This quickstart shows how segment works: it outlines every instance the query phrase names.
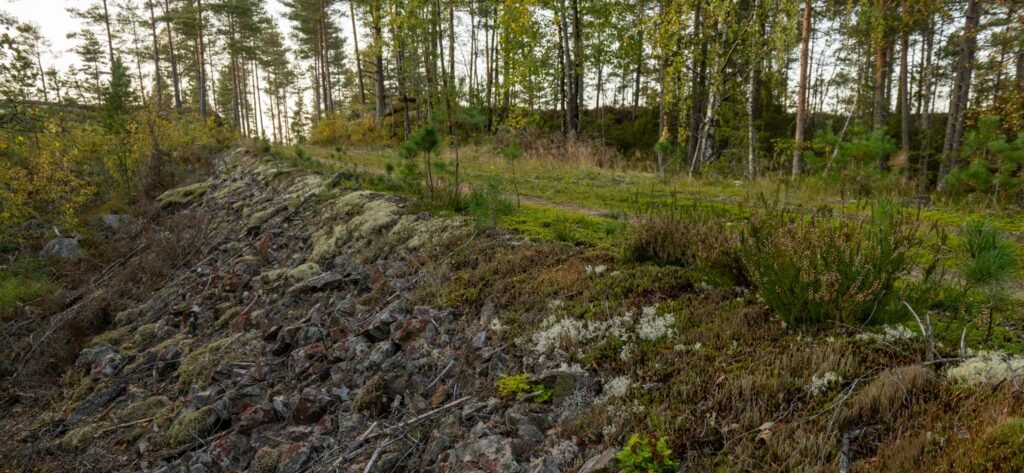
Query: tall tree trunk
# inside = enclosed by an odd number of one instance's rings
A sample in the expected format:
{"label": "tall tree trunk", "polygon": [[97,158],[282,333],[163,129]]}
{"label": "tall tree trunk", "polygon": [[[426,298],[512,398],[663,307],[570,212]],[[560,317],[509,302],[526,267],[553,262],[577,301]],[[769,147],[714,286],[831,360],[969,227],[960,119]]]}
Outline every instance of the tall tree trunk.
{"label": "tall tree trunk", "polygon": [[164,13],[168,39],[169,53],[169,57],[171,65],[172,80],[172,84],[175,104],[175,108],[181,109],[182,103],[180,85],[180,78],[178,70],[173,37],[173,27],[170,12],[170,0],[164,0]]}
{"label": "tall tree trunk", "polygon": [[569,37],[569,25],[567,15],[568,11],[566,8],[565,0],[561,0],[560,27],[559,27],[561,38],[564,61],[565,66],[564,69],[566,96],[566,125],[567,139],[571,141],[575,140],[578,130],[578,100],[575,94],[575,85],[576,81],[574,72],[575,68]]}
{"label": "tall tree trunk", "polygon": [[908,15],[907,6],[907,0],[901,0],[901,16],[903,20],[903,27],[901,28],[900,49],[900,64],[898,84],[898,104],[900,109],[901,121],[901,159],[905,162],[909,162],[910,144],[910,105],[908,85],[909,75],[908,66],[909,40],[909,26],[907,26]]}
{"label": "tall tree trunk", "polygon": [[153,2],[155,0],[150,0],[148,4],[150,12],[152,38],[154,57],[154,69],[155,79],[156,107],[159,111],[163,107],[162,98],[163,91],[162,86],[162,81],[160,59],[160,54],[158,38],[157,24]]}
{"label": "tall tree trunk", "polygon": [[883,46],[876,46],[874,57],[874,78],[872,116],[872,129],[877,130],[882,128],[884,124],[885,78],[886,67],[885,58],[885,50]]}
{"label": "tall tree trunk", "polygon": [[454,22],[454,7],[450,2],[448,10],[448,31],[449,35],[448,46],[448,55],[449,65],[448,69],[449,77],[449,86],[454,89],[456,86],[455,75],[455,50],[456,32]]}
{"label": "tall tree trunk", "polygon": [[207,93],[204,37],[204,29],[202,4],[202,0],[197,0],[198,39],[198,49],[197,53],[198,65],[199,110],[201,116],[207,116]]}
{"label": "tall tree trunk", "polygon": [[930,123],[934,105],[934,95],[932,91],[934,86],[934,78],[933,55],[935,31],[934,17],[929,19],[924,41],[925,53],[921,73],[921,84],[919,91],[921,97],[919,101],[920,117],[920,127],[924,134],[921,155],[921,171],[919,191],[923,193],[928,191],[930,187],[930,175],[929,166],[932,159],[932,151],[933,135]]}
{"label": "tall tree trunk", "polygon": [[[757,142],[756,125],[759,97],[760,53],[760,36],[764,35],[764,31],[760,31],[761,35],[751,34],[751,55],[748,76],[746,108],[747,116],[747,127],[748,149],[746,177],[753,180],[756,176],[756,158]],[[755,23],[760,25],[759,0],[753,0],[752,9]]]}
{"label": "tall tree trunk", "polygon": [[940,188],[947,173],[955,166],[957,157],[959,153],[964,129],[964,116],[969,102],[971,81],[972,77],[977,46],[977,36],[980,19],[980,6],[976,0],[968,0],[965,15],[965,22],[960,45],[956,70],[956,74],[951,95],[944,143],[938,178]]}
{"label": "tall tree trunk", "polygon": [[[643,69],[643,52],[644,30],[642,25],[644,18],[645,2],[641,0],[637,2],[636,19],[635,27],[636,31],[637,50],[635,59],[632,107],[632,119],[636,119],[640,101],[641,89],[641,81]],[[698,0],[696,9],[699,11],[701,0]]]}
{"label": "tall tree trunk", "polygon": [[327,14],[325,1],[321,0],[320,5],[319,23],[322,34],[324,73],[325,99],[328,113],[334,113],[335,109],[333,97],[333,80],[331,62],[330,33],[327,23]]}
{"label": "tall tree trunk", "polygon": [[380,0],[374,0],[371,5],[372,26],[374,42],[374,51],[375,69],[374,73],[375,83],[376,113],[376,120],[379,126],[382,123],[386,104],[385,103],[384,66],[382,51],[383,47],[382,16]]}
{"label": "tall tree trunk", "polygon": [[349,0],[352,33],[355,55],[355,62],[358,85],[359,88],[360,104],[366,105],[366,98],[363,73],[358,38],[358,34],[355,11],[355,0]]}
{"label": "tall tree trunk", "polygon": [[795,140],[792,164],[792,175],[795,179],[803,173],[803,152],[804,130],[806,119],[806,107],[808,72],[808,61],[809,41],[811,30],[812,7],[811,0],[805,0],[802,24],[800,68],[797,103]]}
{"label": "tall tree trunk", "polygon": [[573,95],[576,100],[576,104],[574,108],[576,128],[577,135],[579,132],[582,114],[585,105],[584,101],[583,86],[583,52],[582,27],[579,4],[579,0],[570,0],[571,18],[573,29],[572,43],[573,71],[574,82],[573,83]]}
{"label": "tall tree trunk", "polygon": [[[492,129],[493,125],[493,115],[494,105],[492,99],[494,64],[495,59],[493,49],[494,38],[495,34],[492,17],[489,15],[486,21],[485,38],[485,65],[487,69],[486,74],[486,80],[485,101],[487,109],[486,128],[489,133]],[[490,15],[494,15],[493,11]]]}
{"label": "tall tree trunk", "polygon": [[690,108],[687,141],[687,155],[691,161],[691,168],[693,168],[698,157],[697,146],[705,104],[704,99],[706,84],[707,60],[707,42],[701,39],[704,33],[703,22],[703,0],[698,0],[694,6],[692,35],[700,44],[692,58],[690,96]]}
{"label": "tall tree trunk", "polygon": [[114,59],[114,50],[112,42],[112,37],[111,20],[108,8],[107,0],[102,1],[104,16],[104,21],[106,30],[108,45],[109,56],[110,64],[113,65]]}

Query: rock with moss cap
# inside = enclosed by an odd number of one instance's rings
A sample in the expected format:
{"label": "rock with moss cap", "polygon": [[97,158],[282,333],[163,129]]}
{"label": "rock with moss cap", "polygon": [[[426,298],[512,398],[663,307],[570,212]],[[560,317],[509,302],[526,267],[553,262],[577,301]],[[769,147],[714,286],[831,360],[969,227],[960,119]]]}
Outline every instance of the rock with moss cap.
{"label": "rock with moss cap", "polygon": [[169,190],[157,197],[157,201],[162,209],[190,205],[198,201],[211,187],[211,182],[207,181],[185,186]]}
{"label": "rock with moss cap", "polygon": [[165,438],[168,445],[172,447],[178,447],[196,441],[203,439],[215,431],[219,419],[212,407],[207,406],[198,410],[182,415],[176,419],[168,430]]}

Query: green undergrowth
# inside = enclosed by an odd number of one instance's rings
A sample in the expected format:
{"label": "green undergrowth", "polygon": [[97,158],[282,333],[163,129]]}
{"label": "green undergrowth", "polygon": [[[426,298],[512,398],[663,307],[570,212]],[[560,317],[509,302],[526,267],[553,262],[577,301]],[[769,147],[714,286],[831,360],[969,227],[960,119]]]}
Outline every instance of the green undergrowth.
{"label": "green undergrowth", "polygon": [[18,262],[6,267],[0,267],[0,309],[10,309],[20,304],[40,299],[50,292],[53,287],[44,265],[40,262],[27,260]]}
{"label": "green undergrowth", "polygon": [[[821,328],[788,327],[750,290],[694,268],[622,261],[615,250],[538,241],[514,245],[488,239],[471,240],[435,271],[439,273],[417,289],[417,303],[441,304],[466,313],[492,312],[488,331],[512,349],[593,371],[602,379],[603,390],[561,434],[622,451],[633,433],[665,437],[664,451],[685,452],[682,459],[697,471],[749,471],[762,469],[832,471],[838,459],[836,440],[841,431],[870,427],[873,434],[856,443],[855,468],[862,469],[873,461],[882,461],[883,471],[925,471],[938,454],[929,449],[938,441],[970,447],[974,440],[961,440],[951,426],[970,421],[970,432],[985,433],[993,421],[985,415],[1024,410],[1004,388],[969,391],[936,382],[935,367],[923,366],[924,344],[919,336],[889,337],[880,329],[833,325]],[[533,390],[529,376],[493,375],[488,381],[507,397]],[[944,356],[956,353],[943,334],[959,331],[940,317],[935,320]],[[931,433],[912,444],[905,439],[907,432]],[[650,468],[646,455],[636,456],[641,468]]]}

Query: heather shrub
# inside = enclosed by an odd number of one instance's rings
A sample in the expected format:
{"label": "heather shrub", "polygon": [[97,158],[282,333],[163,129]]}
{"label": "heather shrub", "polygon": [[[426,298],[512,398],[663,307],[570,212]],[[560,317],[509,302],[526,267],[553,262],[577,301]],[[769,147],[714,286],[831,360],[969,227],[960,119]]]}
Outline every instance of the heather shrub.
{"label": "heather shrub", "polygon": [[739,251],[739,233],[731,229],[728,217],[701,204],[684,205],[673,202],[669,204],[651,204],[636,216],[623,247],[624,259],[631,262],[651,262],[663,265],[674,265],[706,271],[713,271],[728,277],[735,282],[742,282],[745,278]]}
{"label": "heather shrub", "polygon": [[895,281],[912,267],[911,249],[919,242],[916,223],[907,213],[890,204],[883,203],[874,207],[866,218],[857,214],[845,215],[838,218],[810,216],[769,207],[755,211],[741,239],[743,265],[750,279],[765,302],[789,324],[810,324],[831,321],[841,323],[866,323],[892,294]]}

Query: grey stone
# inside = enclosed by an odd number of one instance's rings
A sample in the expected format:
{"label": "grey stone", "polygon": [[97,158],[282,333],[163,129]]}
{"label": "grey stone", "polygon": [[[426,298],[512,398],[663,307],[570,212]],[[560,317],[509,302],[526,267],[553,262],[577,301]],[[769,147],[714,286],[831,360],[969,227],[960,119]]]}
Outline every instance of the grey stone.
{"label": "grey stone", "polygon": [[613,448],[609,448],[585,461],[578,471],[578,473],[610,473],[615,471],[615,460],[616,450]]}
{"label": "grey stone", "polygon": [[560,469],[556,460],[549,456],[545,456],[535,460],[527,467],[526,473],[560,473]]}
{"label": "grey stone", "polygon": [[82,255],[79,243],[76,238],[61,237],[48,241],[39,255],[44,258],[53,258],[63,260],[71,260],[79,258]]}

